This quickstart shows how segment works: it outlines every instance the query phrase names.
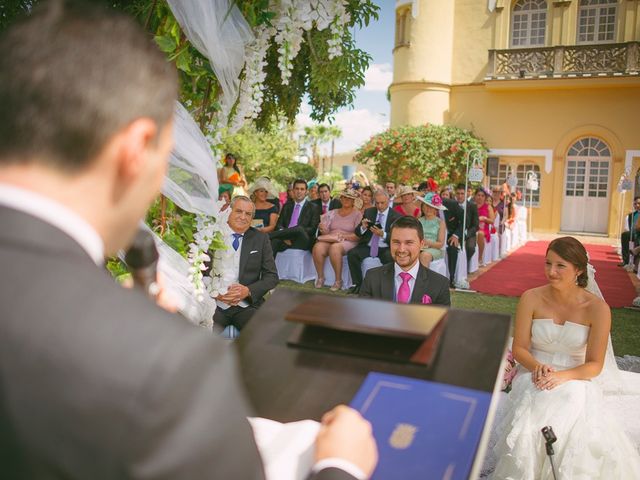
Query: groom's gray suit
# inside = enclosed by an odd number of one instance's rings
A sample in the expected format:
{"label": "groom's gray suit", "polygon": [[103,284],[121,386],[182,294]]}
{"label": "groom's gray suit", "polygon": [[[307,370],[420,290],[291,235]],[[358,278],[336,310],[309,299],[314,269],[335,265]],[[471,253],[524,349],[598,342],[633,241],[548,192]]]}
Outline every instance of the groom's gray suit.
{"label": "groom's gray suit", "polygon": [[[0,477],[14,480],[35,479],[264,479],[263,468],[246,416],[250,414],[239,379],[232,346],[182,318],[163,311],[137,291],[124,289],[116,284],[106,270],[101,270],[75,241],[56,228],[29,215],[0,206],[0,412]],[[311,477],[315,480],[348,480],[354,478],[342,470],[327,468]]]}
{"label": "groom's gray suit", "polygon": [[263,478],[263,469],[246,417],[248,410],[238,379],[231,347],[185,320],[161,310],[136,291],[120,288],[105,270],[99,269],[76,242],[54,227],[25,214],[0,207],[0,279],[0,450],[6,452],[11,447],[23,457],[0,458],[2,478],[78,478],[105,479],[128,478],[204,478],[246,479]]}

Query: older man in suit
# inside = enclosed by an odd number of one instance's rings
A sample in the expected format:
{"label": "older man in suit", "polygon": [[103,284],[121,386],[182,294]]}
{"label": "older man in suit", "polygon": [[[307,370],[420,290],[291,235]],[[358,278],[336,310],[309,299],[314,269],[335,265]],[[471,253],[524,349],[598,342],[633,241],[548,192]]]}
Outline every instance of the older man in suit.
{"label": "older man in suit", "polygon": [[413,217],[405,216],[392,223],[390,235],[390,246],[393,263],[370,269],[367,273],[359,293],[360,297],[390,300],[399,303],[431,304],[450,306],[449,282],[447,278],[422,266],[419,260],[420,251],[424,243],[423,229],[419,221]]}
{"label": "older man in suit", "polygon": [[307,199],[307,182],[303,179],[298,179],[293,182],[292,191],[294,201],[285,203],[282,209],[276,225],[275,230],[269,233],[274,258],[280,252],[290,248],[306,250],[311,250],[316,237],[316,234],[320,220],[320,215],[318,207],[313,203]]}
{"label": "older man in suit", "polygon": [[479,220],[478,209],[474,202],[466,199],[465,184],[457,184],[455,192],[455,201],[447,200],[443,200],[444,205],[448,208],[445,212],[445,221],[447,228],[447,251],[450,280],[450,285],[453,287],[458,256],[463,235],[463,225],[467,225],[464,231],[464,242],[467,259],[468,262],[472,257],[475,251],[476,245],[476,236],[479,226]]}
{"label": "older man in suit", "polygon": [[319,198],[310,201],[317,206],[321,215],[326,214],[328,211],[341,208],[342,206],[340,199],[331,197],[331,189],[329,185],[325,183],[318,184],[318,190]]}
{"label": "older man in suit", "polygon": [[217,307],[214,317],[214,325],[218,328],[224,329],[227,325],[234,325],[239,331],[244,327],[264,301],[264,295],[270,290],[277,286],[279,279],[268,236],[251,227],[251,223],[255,210],[255,206],[248,196],[235,196],[231,202],[228,223],[232,230],[232,242],[230,246],[234,253],[234,268],[235,278],[225,295],[220,296],[216,299]]}
{"label": "older man in suit", "polygon": [[391,208],[388,194],[382,190],[378,190],[374,196],[375,206],[365,210],[361,224],[355,229],[355,233],[359,238],[359,244],[347,253],[348,263],[352,280],[354,286],[350,288],[350,293],[358,293],[362,282],[362,261],[368,257],[378,257],[383,265],[385,265],[392,262],[388,241],[390,228],[394,221],[401,217],[400,213]]}
{"label": "older man in suit", "polygon": [[[89,479],[192,479],[199,478],[264,479],[262,462],[246,417],[250,413],[232,347],[181,318],[162,310],[139,291],[122,289],[102,267],[105,254],[113,254],[131,242],[141,218],[159,191],[173,144],[173,114],[177,91],[175,69],[131,18],[88,2],[48,0],[32,10],[30,16],[0,35],[0,188],[0,278],[0,462],[3,478],[20,479],[84,478]],[[316,467],[312,475],[319,479],[355,478],[346,471],[369,475],[375,464],[375,448],[369,426],[352,410],[342,406],[326,417],[317,439]]]}

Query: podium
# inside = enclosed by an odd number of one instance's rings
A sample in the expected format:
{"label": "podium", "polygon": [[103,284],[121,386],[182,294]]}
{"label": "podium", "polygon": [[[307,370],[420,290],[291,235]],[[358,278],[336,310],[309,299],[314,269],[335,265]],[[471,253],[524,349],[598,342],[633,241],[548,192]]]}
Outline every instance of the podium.
{"label": "podium", "polygon": [[[427,366],[361,357],[342,353],[327,352],[316,349],[303,349],[289,346],[288,342],[297,325],[283,319],[288,312],[315,294],[280,287],[269,297],[242,332],[237,343],[244,384],[256,415],[283,422],[288,422],[308,418],[319,420],[324,413],[338,404],[349,404],[370,371],[428,380],[489,392],[495,389],[510,331],[510,317],[502,314],[451,309],[433,361]],[[370,315],[376,315],[380,300],[369,300]],[[353,302],[354,298],[340,297],[340,301]]]}

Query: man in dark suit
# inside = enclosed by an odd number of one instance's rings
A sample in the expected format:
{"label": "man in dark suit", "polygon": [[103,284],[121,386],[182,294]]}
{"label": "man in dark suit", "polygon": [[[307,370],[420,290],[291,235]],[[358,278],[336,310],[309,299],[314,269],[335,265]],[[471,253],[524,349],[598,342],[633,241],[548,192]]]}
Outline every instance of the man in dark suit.
{"label": "man in dark suit", "polygon": [[394,222],[391,228],[390,237],[390,249],[394,262],[367,271],[360,293],[360,297],[389,300],[399,303],[428,304],[450,306],[449,282],[447,278],[422,266],[419,261],[420,250],[424,243],[424,236],[422,227],[419,221],[413,217],[405,216]]}
{"label": "man in dark suit", "polygon": [[214,326],[222,329],[230,324],[241,330],[255,313],[260,305],[264,302],[264,295],[270,290],[276,287],[279,281],[268,235],[261,232],[250,226],[256,208],[250,198],[243,196],[235,196],[231,202],[228,223],[233,231],[231,247],[234,253],[234,265],[236,265],[236,279],[229,288],[227,293],[217,298],[217,307],[214,317]]}
{"label": "man in dark suit", "polygon": [[350,289],[350,293],[358,293],[362,282],[362,261],[368,257],[378,257],[383,265],[391,263],[392,259],[388,243],[390,229],[393,222],[403,215],[391,208],[388,194],[380,189],[374,196],[375,206],[365,210],[361,224],[355,230],[356,235],[360,238],[359,244],[347,252],[348,263],[352,280],[354,286]]}
{"label": "man in dark suit", "polygon": [[[177,91],[175,68],[131,18],[88,2],[50,0],[33,9],[29,17],[1,33],[0,44],[0,186],[0,279],[0,462],[3,477],[14,480],[72,478],[101,479],[259,479],[264,478],[262,462],[246,417],[250,414],[232,346],[178,316],[159,309],[142,291],[122,289],[103,268],[104,257],[128,246],[146,210],[160,190],[173,142],[173,114]],[[352,479],[340,465],[349,465],[369,476],[375,465],[375,446],[368,426],[355,411],[342,406],[325,418],[317,440],[316,479]]]}
{"label": "man in dark suit", "polygon": [[446,199],[442,200],[447,209],[445,212],[445,221],[447,228],[447,251],[450,280],[450,285],[453,286],[459,250],[463,233],[463,221],[466,207],[466,218],[464,221],[466,228],[464,233],[465,237],[465,249],[468,262],[471,259],[475,251],[476,245],[476,236],[479,226],[479,218],[477,206],[472,202],[466,199],[465,184],[457,184],[455,192],[455,201]]}
{"label": "man in dark suit", "polygon": [[293,184],[293,201],[285,203],[282,209],[276,225],[275,230],[269,233],[274,258],[280,252],[290,248],[306,250],[311,250],[315,239],[320,219],[320,215],[318,207],[306,198],[307,192],[307,182],[303,179],[296,179]]}
{"label": "man in dark suit", "polygon": [[621,234],[621,246],[622,262],[617,266],[624,266],[629,263],[630,253],[629,243],[633,242],[636,247],[638,244],[638,238],[640,238],[640,230],[636,229],[640,215],[640,197],[635,197],[633,202],[634,210],[625,217],[624,230]]}
{"label": "man in dark suit", "polygon": [[321,216],[331,210],[338,209],[342,207],[340,200],[336,198],[331,198],[331,189],[328,184],[324,183],[320,183],[318,187],[319,198],[311,201],[318,207]]}

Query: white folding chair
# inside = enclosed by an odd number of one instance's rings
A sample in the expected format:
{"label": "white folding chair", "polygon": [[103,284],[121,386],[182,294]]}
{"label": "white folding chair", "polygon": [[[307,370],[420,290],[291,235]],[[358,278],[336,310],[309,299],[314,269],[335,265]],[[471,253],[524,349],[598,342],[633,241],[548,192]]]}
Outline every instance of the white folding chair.
{"label": "white folding chair", "polygon": [[301,284],[316,278],[316,274],[311,253],[307,250],[293,249],[289,249],[278,253],[275,259],[278,275],[281,280],[291,280]]}

